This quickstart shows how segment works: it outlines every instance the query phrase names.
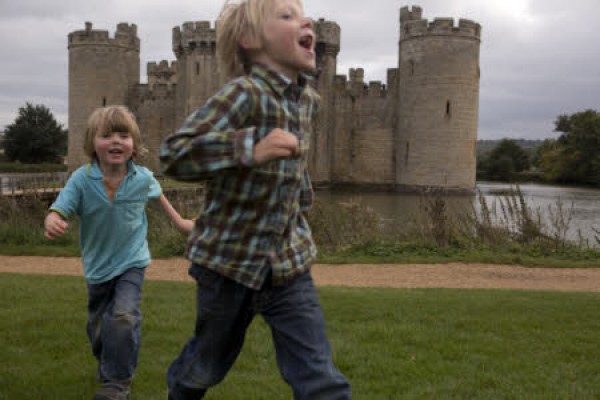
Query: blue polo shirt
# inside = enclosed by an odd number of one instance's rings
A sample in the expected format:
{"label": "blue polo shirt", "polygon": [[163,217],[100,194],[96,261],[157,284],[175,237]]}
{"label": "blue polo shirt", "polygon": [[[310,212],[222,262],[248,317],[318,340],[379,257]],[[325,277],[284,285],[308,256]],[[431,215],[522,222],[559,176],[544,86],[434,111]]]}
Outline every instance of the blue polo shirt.
{"label": "blue polo shirt", "polygon": [[149,265],[151,260],[147,239],[147,218],[145,208],[147,202],[151,199],[157,199],[161,193],[161,187],[150,170],[129,160],[127,176],[122,181],[111,202],[104,184],[104,176],[97,162],[85,165],[76,170],[69,179],[50,209],[59,213],[66,219],[78,215],[80,224],[80,242],[84,276],[88,283],[94,284],[105,282],[123,273],[130,268],[143,268]]}

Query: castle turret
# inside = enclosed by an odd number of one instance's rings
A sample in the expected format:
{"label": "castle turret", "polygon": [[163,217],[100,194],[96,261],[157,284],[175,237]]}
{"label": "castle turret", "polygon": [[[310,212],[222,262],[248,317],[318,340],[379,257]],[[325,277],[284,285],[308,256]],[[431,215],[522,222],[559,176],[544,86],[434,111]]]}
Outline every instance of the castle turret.
{"label": "castle turret", "polygon": [[114,38],[109,37],[108,31],[98,30],[93,30],[91,22],[86,22],[85,29],[73,32],[68,35],[69,68],[69,101],[68,124],[69,136],[67,161],[70,171],[88,160],[83,152],[83,142],[87,124],[87,119],[95,108],[112,104],[125,105],[129,103],[132,88],[140,83],[140,42],[137,36],[137,28],[135,24],[118,23]]}
{"label": "castle turret", "polygon": [[311,152],[309,158],[309,169],[314,183],[323,183],[331,181],[331,169],[333,153],[333,133],[335,129],[335,82],[337,62],[337,56],[340,50],[340,38],[341,30],[337,23],[320,19],[314,23],[316,38],[316,50],[318,82],[318,89],[321,99],[318,123],[312,134]]}
{"label": "castle turret", "polygon": [[177,58],[176,118],[176,122],[179,126],[187,116],[205,103],[208,98],[218,91],[223,83],[218,67],[218,62],[216,54],[216,31],[207,20],[198,22],[187,22],[180,26],[173,28],[172,44],[174,53]]}
{"label": "castle turret", "polygon": [[399,80],[397,97],[398,119],[395,136],[396,156],[396,184],[410,188],[431,186],[472,191],[475,185],[475,172],[479,93],[479,77],[480,25],[472,21],[461,19],[456,27],[452,18],[437,18],[432,23],[422,18],[422,9],[418,7],[400,9]]}
{"label": "castle turret", "polygon": [[357,97],[361,97],[365,92],[364,69],[362,68],[349,68],[349,89],[353,96]]}
{"label": "castle turret", "polygon": [[148,84],[151,88],[158,84],[165,84],[171,86],[176,84],[177,62],[173,61],[170,66],[167,60],[163,60],[159,62],[161,63],[151,62],[147,63],[147,70]]}

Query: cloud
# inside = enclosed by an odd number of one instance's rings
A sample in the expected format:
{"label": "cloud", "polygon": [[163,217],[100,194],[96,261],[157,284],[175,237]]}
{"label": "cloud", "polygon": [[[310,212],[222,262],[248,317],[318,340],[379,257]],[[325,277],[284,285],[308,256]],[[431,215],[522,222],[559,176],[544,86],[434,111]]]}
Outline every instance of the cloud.
{"label": "cloud", "polygon": [[[423,8],[423,17],[431,21],[436,17],[467,18],[482,24],[481,62],[480,123],[479,137],[485,138],[515,135],[531,138],[553,136],[553,120],[561,113],[573,113],[587,108],[600,109],[600,41],[595,40],[596,19],[600,12],[600,2],[596,0],[572,0],[567,4],[557,0],[421,0],[417,4]],[[0,14],[0,47],[3,57],[0,67],[0,127],[13,122],[19,108],[27,101],[38,102],[48,106],[61,122],[67,123],[68,65],[67,36],[69,32],[84,29],[85,20],[93,22],[94,28],[106,30],[113,34],[119,22],[136,23],[141,43],[141,77],[145,81],[147,61],[174,60],[171,45],[171,29],[188,21],[215,20],[223,2],[214,0],[172,0],[168,3],[156,0],[52,0],[3,1]],[[338,74],[347,74],[349,68],[365,68],[365,81],[378,80],[385,82],[388,68],[395,68],[398,62],[399,8],[410,3],[393,0],[379,0],[368,2],[361,0],[303,0],[307,16],[338,22],[341,28],[341,50],[338,57]]]}

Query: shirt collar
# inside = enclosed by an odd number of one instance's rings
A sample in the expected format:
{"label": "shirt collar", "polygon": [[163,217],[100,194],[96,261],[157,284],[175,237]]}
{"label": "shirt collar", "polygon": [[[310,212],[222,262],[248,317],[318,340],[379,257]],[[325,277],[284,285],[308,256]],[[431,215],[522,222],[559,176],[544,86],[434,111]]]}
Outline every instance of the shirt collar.
{"label": "shirt collar", "polygon": [[[86,174],[93,179],[103,179],[104,175],[101,170],[97,161],[97,160],[92,161],[94,162],[86,164]],[[137,174],[137,166],[131,159],[127,163],[128,170],[127,177],[130,177]]]}
{"label": "shirt collar", "polygon": [[297,84],[286,76],[278,72],[266,65],[258,63],[252,65],[250,72],[250,75],[261,79],[271,86],[275,92],[282,96],[283,96],[285,91],[291,89],[293,90],[297,88],[303,90],[308,84],[308,83],[312,78],[304,73],[300,73]]}

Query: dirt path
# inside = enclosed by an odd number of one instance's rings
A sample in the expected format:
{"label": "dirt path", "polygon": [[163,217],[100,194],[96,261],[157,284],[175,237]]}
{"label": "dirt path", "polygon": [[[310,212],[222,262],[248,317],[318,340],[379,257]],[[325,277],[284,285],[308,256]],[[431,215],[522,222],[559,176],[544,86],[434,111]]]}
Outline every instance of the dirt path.
{"label": "dirt path", "polygon": [[[424,264],[402,264],[398,265],[386,264],[370,265],[348,264],[340,265],[318,264],[313,267],[313,274],[316,284],[320,286],[332,285],[341,286],[369,287],[419,288],[432,287],[461,288],[493,288],[600,292],[600,268],[594,269],[526,268],[522,266],[450,263],[434,265]],[[67,275],[81,275],[80,258],[27,257],[0,256],[0,272]],[[158,280],[193,281],[187,274],[188,262],[182,258],[166,260],[154,260],[147,272],[147,279]]]}

